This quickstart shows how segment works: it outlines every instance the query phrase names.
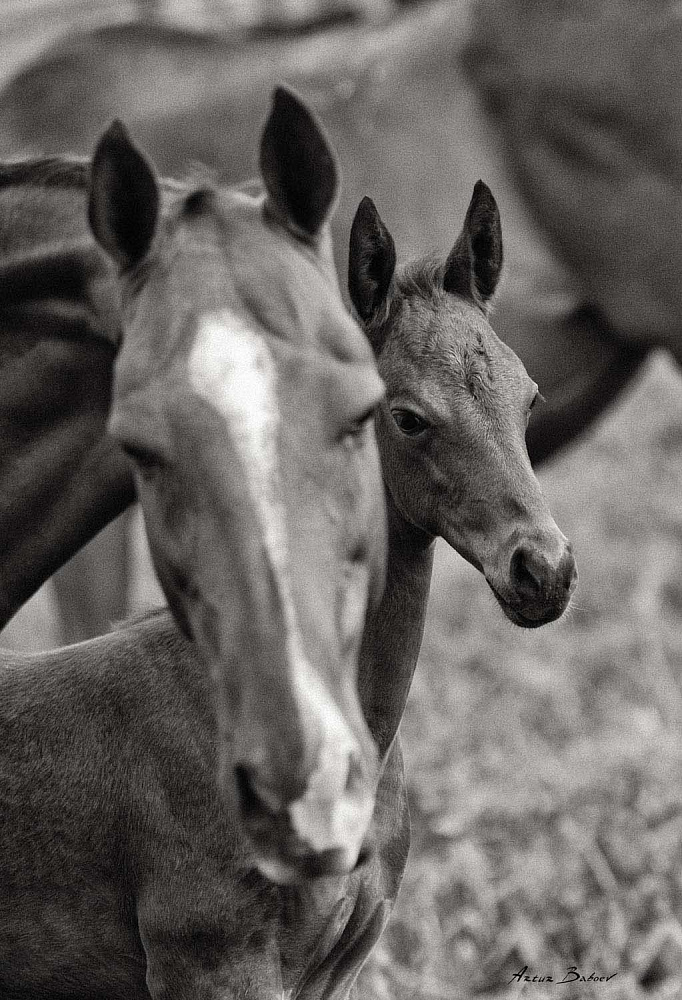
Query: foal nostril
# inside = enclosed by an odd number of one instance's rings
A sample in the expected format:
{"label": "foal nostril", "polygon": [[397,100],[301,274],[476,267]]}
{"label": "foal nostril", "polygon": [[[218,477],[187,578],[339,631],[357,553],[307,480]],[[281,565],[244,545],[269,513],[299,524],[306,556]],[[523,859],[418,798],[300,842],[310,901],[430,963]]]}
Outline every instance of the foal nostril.
{"label": "foal nostril", "polygon": [[518,592],[528,597],[534,598],[539,595],[543,587],[543,580],[537,565],[533,565],[534,561],[532,553],[522,547],[518,547],[512,555],[510,565],[510,576],[512,584]]}
{"label": "foal nostril", "polygon": [[566,591],[572,591],[577,583],[578,574],[575,559],[570,551],[565,554],[560,567],[563,571],[563,586]]}

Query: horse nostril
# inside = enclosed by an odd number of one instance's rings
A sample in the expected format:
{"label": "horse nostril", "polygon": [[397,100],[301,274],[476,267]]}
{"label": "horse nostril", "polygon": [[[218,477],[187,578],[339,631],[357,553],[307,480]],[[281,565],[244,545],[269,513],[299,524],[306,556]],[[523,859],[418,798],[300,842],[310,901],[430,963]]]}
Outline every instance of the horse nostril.
{"label": "horse nostril", "polygon": [[542,591],[543,581],[537,568],[533,566],[533,558],[531,553],[522,547],[518,547],[512,555],[510,565],[510,573],[511,581],[516,590],[527,596],[535,597]]}
{"label": "horse nostril", "polygon": [[235,770],[235,776],[241,807],[245,816],[263,816],[263,814],[276,814],[281,808],[281,804],[273,793],[262,787],[257,783],[244,765],[236,765]]}
{"label": "horse nostril", "polygon": [[362,787],[363,779],[363,769],[361,759],[355,754],[351,754],[349,762],[348,771],[345,788],[346,793],[352,794]]}

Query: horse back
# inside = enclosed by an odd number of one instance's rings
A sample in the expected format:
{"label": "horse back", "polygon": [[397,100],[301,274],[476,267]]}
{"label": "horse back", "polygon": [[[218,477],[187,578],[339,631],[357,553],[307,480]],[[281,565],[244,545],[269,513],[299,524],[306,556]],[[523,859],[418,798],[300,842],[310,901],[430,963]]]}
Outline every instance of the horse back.
{"label": "horse back", "polygon": [[7,1000],[27,1000],[31,997],[125,1000],[146,996],[145,960],[137,929],[136,907],[172,826],[181,827],[195,805],[204,823],[216,818],[211,782],[215,749],[211,713],[199,671],[171,628],[166,632],[160,618],[153,637],[135,628],[37,657],[3,656],[0,674],[0,994]]}

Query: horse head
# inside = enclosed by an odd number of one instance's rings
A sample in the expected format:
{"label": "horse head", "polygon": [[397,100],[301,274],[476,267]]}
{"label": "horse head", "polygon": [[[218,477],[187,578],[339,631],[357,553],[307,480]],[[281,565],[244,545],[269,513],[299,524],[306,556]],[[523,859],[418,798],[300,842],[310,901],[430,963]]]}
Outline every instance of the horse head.
{"label": "horse head", "polygon": [[379,599],[384,573],[384,507],[372,416],[384,390],[368,343],[343,306],[334,271],[328,223],[337,197],[338,175],[334,154],[314,117],[290,91],[277,89],[260,147],[261,185],[226,189],[211,184],[159,186],[155,172],[118,122],[100,140],[92,163],[89,216],[95,238],[117,265],[124,330],[116,364],[109,429],[131,459],[155,568],[177,621],[205,660],[216,694],[221,784],[235,797],[260,870],[278,882],[353,868],[371,822],[377,754],[362,716],[356,690],[358,652],[368,602]]}
{"label": "horse head", "polygon": [[489,310],[499,279],[502,263],[501,223],[496,202],[486,184],[476,183],[461,233],[446,260],[429,258],[397,270],[394,242],[369,197],[362,200],[352,226],[349,261],[349,287],[352,300],[376,353],[387,392],[376,419],[386,484],[398,512],[410,523],[431,536],[441,536],[483,574],[507,617],[518,626],[538,627],[557,618],[565,610],[578,578],[570,545],[553,520],[530,463],[524,436],[530,412],[540,396],[518,357],[495,334],[489,323]]}

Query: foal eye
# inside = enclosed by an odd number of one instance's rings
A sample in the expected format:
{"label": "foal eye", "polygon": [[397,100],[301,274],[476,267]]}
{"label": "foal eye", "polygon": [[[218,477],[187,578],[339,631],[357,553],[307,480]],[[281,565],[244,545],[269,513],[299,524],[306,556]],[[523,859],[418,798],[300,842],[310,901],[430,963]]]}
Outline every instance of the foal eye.
{"label": "foal eye", "polygon": [[402,409],[391,410],[394,421],[401,432],[407,436],[414,437],[424,432],[429,426],[428,422],[422,417],[410,410]]}

